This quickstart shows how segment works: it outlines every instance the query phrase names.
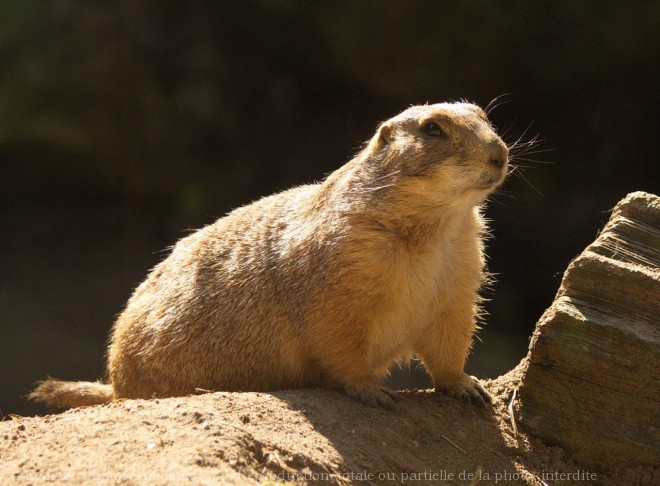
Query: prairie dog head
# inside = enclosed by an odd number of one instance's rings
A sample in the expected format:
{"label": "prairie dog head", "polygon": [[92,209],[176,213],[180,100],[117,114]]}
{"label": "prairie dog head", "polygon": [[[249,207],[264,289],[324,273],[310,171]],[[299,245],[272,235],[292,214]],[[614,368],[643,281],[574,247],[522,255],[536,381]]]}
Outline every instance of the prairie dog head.
{"label": "prairie dog head", "polygon": [[508,166],[508,150],[506,145],[496,133],[488,120],[486,113],[478,106],[467,103],[441,103],[430,105],[413,106],[382,124],[366,148],[375,164],[372,168],[379,177],[391,177],[397,179],[397,186],[408,195],[415,194],[430,203],[440,203],[457,197],[470,204],[476,204],[488,196],[505,178]]}

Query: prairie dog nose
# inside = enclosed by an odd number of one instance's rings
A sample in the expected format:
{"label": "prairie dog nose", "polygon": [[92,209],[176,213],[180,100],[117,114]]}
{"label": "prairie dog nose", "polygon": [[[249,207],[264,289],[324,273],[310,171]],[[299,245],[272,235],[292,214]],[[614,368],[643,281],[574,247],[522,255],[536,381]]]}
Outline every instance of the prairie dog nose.
{"label": "prairie dog nose", "polygon": [[502,168],[507,164],[508,160],[508,149],[504,143],[499,139],[493,139],[489,144],[488,150],[489,152],[489,161],[491,165],[498,168]]}

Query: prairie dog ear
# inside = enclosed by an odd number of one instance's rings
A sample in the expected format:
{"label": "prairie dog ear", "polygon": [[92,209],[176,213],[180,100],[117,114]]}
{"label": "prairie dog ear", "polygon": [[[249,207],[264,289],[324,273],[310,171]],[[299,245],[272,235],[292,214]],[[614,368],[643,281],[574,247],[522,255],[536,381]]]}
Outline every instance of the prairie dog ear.
{"label": "prairie dog ear", "polygon": [[390,143],[393,135],[393,125],[389,120],[380,125],[378,132],[378,141],[380,145],[385,145]]}

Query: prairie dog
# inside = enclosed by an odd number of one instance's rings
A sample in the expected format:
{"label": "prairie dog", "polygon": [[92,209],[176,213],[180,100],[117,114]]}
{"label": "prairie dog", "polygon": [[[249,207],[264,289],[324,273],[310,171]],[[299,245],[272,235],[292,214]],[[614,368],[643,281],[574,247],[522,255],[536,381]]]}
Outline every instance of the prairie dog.
{"label": "prairie dog", "polygon": [[229,391],[263,391],[309,387],[342,386],[348,395],[370,405],[392,406],[392,393],[380,385],[392,363],[418,354],[439,390],[484,404],[490,397],[476,378],[468,376],[463,370],[476,326],[480,287],[484,278],[483,236],[485,228],[479,205],[506,178],[509,149],[493,130],[482,108],[466,102],[413,106],[381,124],[362,151],[320,183],[297,187],[240,207],[214,223],[180,240],[167,258],[155,267],[134,293],[114,326],[108,353],[107,383],[67,382],[51,379],[42,382],[29,398],[58,406],[82,406],[108,402],[115,398],[149,398],[192,394],[196,388]]}

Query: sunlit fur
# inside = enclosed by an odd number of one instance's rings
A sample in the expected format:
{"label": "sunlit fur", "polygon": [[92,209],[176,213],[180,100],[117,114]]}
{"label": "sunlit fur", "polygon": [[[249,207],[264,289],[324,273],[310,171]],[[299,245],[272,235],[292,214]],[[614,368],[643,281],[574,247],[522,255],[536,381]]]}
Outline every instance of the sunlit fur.
{"label": "sunlit fur", "polygon": [[[480,287],[484,277],[483,235],[485,230],[479,204],[501,183],[507,171],[508,151],[479,107],[465,102],[415,106],[382,124],[363,150],[321,183],[294,188],[244,206],[178,242],[169,257],[156,266],[136,290],[114,325],[108,356],[108,382],[114,391],[101,399],[174,396],[195,393],[195,389],[256,391],[338,385],[365,403],[388,405],[390,400],[379,384],[393,362],[417,353],[438,387],[456,396],[480,397],[485,393],[478,382],[462,371],[475,329]],[[60,405],[72,383],[47,381],[31,395],[35,399]],[[445,135],[432,137],[424,132],[426,122],[438,123]],[[67,402],[73,407],[82,404],[80,399]]]}

